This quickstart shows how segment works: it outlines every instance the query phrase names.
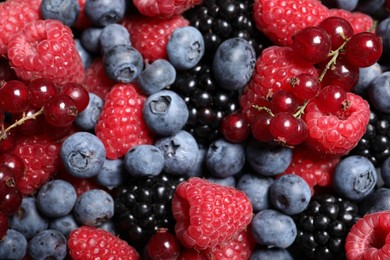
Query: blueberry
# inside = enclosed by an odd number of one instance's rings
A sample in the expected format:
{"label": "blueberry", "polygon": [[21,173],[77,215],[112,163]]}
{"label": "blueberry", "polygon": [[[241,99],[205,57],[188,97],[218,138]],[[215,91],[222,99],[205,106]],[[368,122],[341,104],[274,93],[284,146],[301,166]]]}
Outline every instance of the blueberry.
{"label": "blueberry", "polygon": [[34,236],[29,242],[28,247],[28,252],[32,259],[42,260],[49,259],[65,259],[67,252],[67,240],[63,234],[56,230],[48,229],[42,231]]}
{"label": "blueberry", "polygon": [[381,177],[384,183],[387,187],[390,187],[390,157],[388,157],[382,164],[380,170]]}
{"label": "blueberry", "polygon": [[127,178],[128,175],[125,169],[125,167],[123,159],[116,159],[114,160],[106,159],[100,171],[96,176],[95,179],[97,183],[109,189],[112,189],[117,187],[123,184]]}
{"label": "blueberry", "polygon": [[311,190],[309,186],[305,180],[301,177],[297,175],[293,174],[287,174],[275,180],[270,187],[269,190],[270,201],[273,206],[280,211],[288,215],[294,215],[300,213],[305,210],[310,201],[311,195]]}
{"label": "blueberry", "polygon": [[205,147],[201,145],[199,145],[198,148],[198,153],[197,158],[195,164],[184,174],[188,177],[199,177],[203,175],[204,173],[205,163],[205,159],[206,153],[207,151]]}
{"label": "blueberry", "polygon": [[362,95],[366,94],[368,89],[370,86],[372,81],[382,73],[382,71],[381,67],[378,63],[374,63],[374,64],[368,67],[359,68],[359,77],[358,81],[353,88],[353,92],[357,94]]}
{"label": "blueberry", "polygon": [[48,182],[43,185],[39,190],[36,197],[36,203],[38,208],[45,216],[54,218],[67,215],[71,212],[76,201],[77,197],[76,191],[72,184],[64,180],[59,179],[55,179]]}
{"label": "blueberry", "polygon": [[76,220],[80,225],[97,226],[101,225],[106,222],[110,220],[113,216],[114,212],[114,203],[113,199],[111,195],[105,191],[100,189],[94,189],[87,191],[80,195],[77,200],[73,211]]}
{"label": "blueberry", "polygon": [[79,227],[79,226],[75,219],[73,215],[73,213],[68,214],[68,215],[52,219],[51,220],[49,224],[49,229],[53,229],[58,231],[64,235],[66,237],[68,237],[70,233],[70,232]]}
{"label": "blueberry", "polygon": [[[370,16],[379,20],[382,20],[383,18],[387,18],[389,13],[388,12],[385,7],[385,4],[386,0],[374,0],[366,1],[362,0],[364,1],[358,1],[358,4],[355,10],[366,14]],[[344,0],[347,1],[349,0]]]}
{"label": "blueberry", "polygon": [[5,237],[0,240],[0,259],[24,259],[22,258],[26,255],[27,249],[27,241],[23,234],[17,231],[12,229],[8,229],[6,233]]}
{"label": "blueberry", "polygon": [[335,0],[335,3],[338,8],[343,9],[348,11],[352,11],[355,10],[358,4],[359,0]]}
{"label": "blueberry", "polygon": [[167,53],[169,60],[175,68],[182,70],[189,69],[195,67],[204,55],[205,51],[205,45],[204,40],[202,35],[198,29],[192,26],[184,26],[174,30],[169,39],[166,47]]}
{"label": "blueberry", "polygon": [[61,147],[60,151],[60,155],[64,166],[68,172],[72,175],[76,177],[83,178],[87,178],[95,176],[98,174],[105,160],[106,156],[106,151],[104,145],[100,139],[94,135],[88,132],[84,132],[80,131],[73,134],[67,137],[64,141]]}
{"label": "blueberry", "polygon": [[41,231],[47,229],[49,222],[47,218],[40,213],[36,205],[36,201],[35,197],[24,197],[21,204],[20,208],[16,214],[12,215],[9,219],[9,228],[18,231],[23,234],[26,238],[28,240]]}
{"label": "blueberry", "polygon": [[131,46],[130,37],[130,35],[127,29],[123,26],[119,24],[113,23],[115,24],[110,24],[104,27],[101,33],[99,38],[100,44],[101,49],[103,54],[106,53],[112,48],[116,46],[121,45]]}
{"label": "blueberry", "polygon": [[339,195],[343,197],[354,201],[363,199],[365,197],[374,189],[377,182],[377,173],[375,168],[371,161],[365,157],[358,155],[351,155],[342,159],[336,166],[333,176],[333,185],[335,190]]}
{"label": "blueberry", "polygon": [[377,212],[390,210],[390,189],[386,187],[383,187],[376,190],[375,190],[363,199],[364,200],[359,201],[359,212],[361,216],[372,213]]}
{"label": "blueberry", "polygon": [[249,260],[295,260],[287,249],[279,248],[267,248],[265,249],[255,249],[252,253]]}
{"label": "blueberry", "polygon": [[95,26],[102,27],[118,22],[124,17],[126,9],[126,0],[89,0],[85,2],[84,10],[87,16]]}
{"label": "blueberry", "polygon": [[186,104],[184,100],[177,94],[173,91],[169,90],[161,90],[149,96],[146,100],[143,106],[143,118],[146,124],[152,131],[158,135],[163,136],[168,136],[173,135],[180,131],[186,123],[189,116],[189,112]]}
{"label": "blueberry", "polygon": [[251,228],[254,240],[260,245],[264,245],[269,247],[286,248],[290,246],[294,241],[297,235],[297,229],[295,223],[291,217],[276,210],[272,209],[265,209],[255,214],[251,223]]}
{"label": "blueberry", "polygon": [[215,54],[213,61],[213,70],[215,78],[221,87],[228,90],[240,90],[248,83],[253,73],[256,61],[256,54],[252,45],[247,41],[238,37],[230,38],[222,42]]}
{"label": "blueberry", "polygon": [[284,172],[288,167],[292,159],[292,150],[291,148],[273,143],[265,143],[256,141],[252,139],[246,147],[246,155],[247,161],[252,168],[255,172],[261,175],[268,176],[273,176]]}
{"label": "blueberry", "polygon": [[82,45],[85,49],[91,53],[99,53],[101,49],[100,46],[100,36],[103,29],[104,28],[100,28],[90,27],[84,30],[83,30],[80,37],[80,41]]}
{"label": "blueberry", "polygon": [[162,90],[168,86],[174,83],[176,78],[176,71],[171,63],[164,59],[158,59],[149,64],[148,63],[143,71],[142,71],[137,79],[140,88],[146,95],[150,95]]}
{"label": "blueberry", "polygon": [[155,176],[159,175],[162,171],[164,166],[164,157],[163,153],[159,148],[154,145],[142,144],[144,145],[137,145],[128,150],[129,151],[125,154],[124,163],[125,167],[130,175],[135,177],[140,176]]}
{"label": "blueberry", "polygon": [[40,13],[43,19],[49,19],[58,20],[69,27],[73,25],[76,21],[79,15],[80,11],[80,6],[78,0],[42,0],[40,7]]}
{"label": "blueberry", "polygon": [[74,122],[80,129],[86,131],[93,131],[97,123],[103,107],[104,103],[102,99],[98,96],[95,94],[91,92],[89,92],[89,102],[86,108],[78,114]]}
{"label": "blueberry", "polygon": [[129,83],[136,79],[139,75],[143,69],[143,60],[142,56],[138,50],[130,46],[124,45],[117,45],[104,54],[103,60],[105,71],[108,77],[112,80],[118,82],[125,83]]}
{"label": "blueberry", "polygon": [[118,234],[117,227],[113,220],[111,219],[96,228],[101,229],[109,232],[115,235],[117,235]]}
{"label": "blueberry", "polygon": [[368,89],[368,94],[370,103],[377,109],[381,112],[386,113],[390,113],[390,102],[387,101],[390,99],[390,72],[385,72],[378,76],[372,81],[370,86]]}
{"label": "blueberry", "polygon": [[273,178],[269,177],[256,176],[255,174],[246,173],[239,178],[237,185],[237,189],[238,189],[244,192],[250,201],[252,205],[253,211],[256,212],[269,208],[269,189],[274,180]]}
{"label": "blueberry", "polygon": [[223,178],[209,177],[206,179],[213,183],[224,186],[233,187],[235,188],[236,186],[236,181],[234,176],[230,176]]}
{"label": "blueberry", "polygon": [[74,40],[75,42],[76,48],[81,58],[84,68],[85,69],[89,68],[92,62],[92,56],[83,46],[80,39],[76,39]]}
{"label": "blueberry", "polygon": [[382,20],[378,23],[376,30],[376,34],[380,36],[382,38],[383,52],[383,56],[387,56],[390,55],[390,17],[387,18]]}
{"label": "blueberry", "polygon": [[155,145],[163,152],[164,158],[164,166],[163,171],[175,175],[184,175],[194,166],[197,161],[198,151],[198,145],[195,139],[192,135],[185,131],[182,130],[172,136],[160,138],[156,140]]}
{"label": "blueberry", "polygon": [[229,142],[222,138],[220,138],[212,142],[209,146],[206,155],[205,162],[207,167],[211,174],[215,177],[223,178],[235,175],[239,173],[243,167],[245,163],[245,150],[243,144],[239,143],[233,143]]}

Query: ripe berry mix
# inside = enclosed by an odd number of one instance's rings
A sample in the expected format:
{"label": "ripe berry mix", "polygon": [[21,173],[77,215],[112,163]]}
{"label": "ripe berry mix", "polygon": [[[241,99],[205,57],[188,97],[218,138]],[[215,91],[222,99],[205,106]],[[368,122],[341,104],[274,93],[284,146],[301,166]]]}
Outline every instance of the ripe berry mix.
{"label": "ripe berry mix", "polygon": [[390,259],[390,67],[390,1],[294,0],[183,0],[166,1],[83,0],[9,0],[0,2],[0,213],[0,259],[149,259],[153,260],[216,259]]}

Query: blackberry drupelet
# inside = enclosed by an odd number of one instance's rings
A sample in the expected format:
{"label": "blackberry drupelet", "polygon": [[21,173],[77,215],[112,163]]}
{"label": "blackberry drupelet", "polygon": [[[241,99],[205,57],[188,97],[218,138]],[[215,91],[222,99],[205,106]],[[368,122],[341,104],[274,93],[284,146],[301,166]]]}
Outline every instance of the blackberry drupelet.
{"label": "blackberry drupelet", "polygon": [[219,45],[226,39],[234,37],[240,37],[250,42],[258,55],[260,54],[263,49],[271,44],[269,40],[257,29],[253,20],[253,0],[208,0],[184,13],[184,16],[190,21],[190,25],[196,27],[201,32],[204,37],[206,50],[206,53],[214,53]]}
{"label": "blackberry drupelet", "polygon": [[297,227],[297,236],[291,248],[293,253],[300,253],[304,255],[296,259],[319,259],[323,260],[328,259],[345,259],[345,239],[352,225],[359,219],[358,210],[358,206],[353,202],[341,198],[331,194],[315,194],[312,198],[307,208],[301,213],[293,217]]}
{"label": "blackberry drupelet", "polygon": [[360,155],[364,156],[370,160],[376,167],[380,167],[385,159],[387,159],[390,155],[390,114],[387,114],[376,111],[371,105],[371,111],[369,123],[366,127],[366,132],[360,140],[356,147],[349,153],[351,154]]}
{"label": "blackberry drupelet", "polygon": [[221,122],[225,115],[232,113],[237,111],[239,107],[238,100],[239,95],[238,91],[228,91],[221,88],[217,83],[213,75],[212,68],[207,62],[201,61],[198,65],[191,69],[178,72],[174,83],[170,88],[182,97],[185,101],[190,113],[189,118],[184,128],[187,131],[194,136],[198,143],[207,145],[221,136],[220,131],[219,131]]}
{"label": "blackberry drupelet", "polygon": [[115,189],[114,193],[115,211],[116,218],[115,221],[120,231],[120,236],[133,246],[142,252],[143,248],[147,243],[150,237],[156,232],[158,228],[165,228],[174,233],[174,226],[175,222],[172,215],[171,208],[171,200],[174,194],[176,187],[180,182],[186,180],[183,178],[162,173],[153,177],[145,177],[131,178],[123,185]]}

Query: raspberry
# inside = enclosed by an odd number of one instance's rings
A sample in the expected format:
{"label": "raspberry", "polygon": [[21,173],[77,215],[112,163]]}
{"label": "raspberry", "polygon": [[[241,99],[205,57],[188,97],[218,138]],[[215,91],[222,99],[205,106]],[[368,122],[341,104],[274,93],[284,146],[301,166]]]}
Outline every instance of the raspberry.
{"label": "raspberry", "polygon": [[122,158],[126,153],[130,149],[135,145],[142,144],[151,144],[153,141],[153,137],[150,131],[147,127],[142,116],[142,108],[145,100],[145,96],[141,95],[135,85],[131,84],[115,84],[107,95],[103,108],[95,128],[96,136],[101,139],[105,146],[107,158],[112,159]]}
{"label": "raspberry", "polygon": [[38,77],[49,79],[58,84],[64,84],[68,82],[74,82],[78,83],[82,82],[84,77],[83,64],[76,47],[71,29],[60,22],[55,20],[38,20],[27,23],[19,33],[13,35],[10,40],[8,46],[8,57],[12,66],[15,70],[17,75],[22,79],[28,81]]}
{"label": "raspberry", "polygon": [[329,16],[329,11],[327,7],[321,4],[321,1],[305,0],[255,0],[253,8],[254,8],[254,18],[257,28],[272,40],[276,45],[291,46],[293,36],[297,31],[310,26],[316,26],[324,19]]}
{"label": "raspberry", "polygon": [[346,10],[342,9],[331,9],[329,10],[330,16],[336,16],[342,18],[346,20],[351,24],[354,31],[354,34],[362,32],[371,31],[373,31],[374,26],[374,22],[373,18],[368,15],[364,13],[358,12],[350,12]]}
{"label": "raspberry", "polygon": [[183,27],[189,25],[189,21],[180,15],[176,15],[168,19],[161,19],[152,17],[148,17],[140,15],[134,15],[129,17],[125,17],[121,22],[122,25],[127,28],[130,34],[132,45],[142,54],[145,61],[150,63],[157,59],[168,59],[166,47],[170,36],[176,28]]}
{"label": "raspberry", "polygon": [[176,191],[172,200],[172,209],[173,215],[176,221],[175,229],[176,235],[183,245],[188,248],[193,248],[200,250],[211,248],[231,240],[246,228],[252,219],[252,206],[249,200],[244,193],[231,187],[219,185],[197,177],[193,177],[186,181],[182,182],[177,186]]}
{"label": "raspberry", "polygon": [[121,259],[134,260],[139,259],[139,254],[134,248],[116,236],[105,230],[87,226],[82,226],[73,230],[69,235],[67,244],[71,258],[75,260],[94,259]]}
{"label": "raspberry", "polygon": [[318,73],[313,65],[308,64],[302,61],[299,57],[295,55],[291,47],[272,46],[263,50],[262,54],[259,57],[256,62],[256,67],[251,79],[240,98],[240,104],[243,110],[243,114],[248,117],[252,123],[251,114],[253,111],[252,105],[260,105],[261,99],[267,98],[265,99],[271,98],[273,94],[279,90],[284,89],[290,91],[292,90],[291,80],[293,77],[303,73],[308,73],[317,77]]}
{"label": "raspberry", "polygon": [[105,72],[104,63],[103,65],[102,57],[96,57],[92,62],[90,66],[86,69],[85,74],[85,79],[84,83],[87,89],[91,92],[97,95],[104,100],[105,100],[105,96],[109,93],[111,89],[116,83],[109,78],[108,77]]}
{"label": "raspberry", "polygon": [[154,0],[134,0],[133,2],[135,6],[141,14],[152,17],[157,16],[163,18],[169,18],[175,15],[181,14],[185,11],[193,7],[202,3],[202,0],[172,0],[168,1]]}
{"label": "raspberry", "polygon": [[390,259],[390,243],[389,239],[390,227],[390,211],[381,211],[366,215],[358,220],[351,228],[346,238],[345,246],[347,259]]}
{"label": "raspberry", "polygon": [[1,30],[0,39],[0,55],[6,55],[9,41],[12,36],[16,33],[20,31],[24,26],[28,22],[40,19],[40,13],[35,10],[37,8],[30,4],[29,5],[29,1],[15,0],[8,0],[8,1],[0,3],[0,32]]}
{"label": "raspberry", "polygon": [[27,137],[18,136],[17,142],[11,153],[12,153],[20,157],[24,162],[26,169],[24,175],[16,179],[17,188],[25,195],[31,195],[56,173],[60,164],[59,154],[60,150],[60,143],[54,141],[49,137],[45,135],[35,135],[33,136],[25,136]]}
{"label": "raspberry", "polygon": [[305,110],[303,117],[307,125],[309,133],[308,137],[305,142],[312,150],[323,154],[336,156],[345,155],[357,145],[360,139],[364,134],[366,130],[366,126],[369,122],[370,114],[370,110],[368,102],[361,97],[348,91],[347,94],[348,105],[342,112],[335,115],[331,115],[322,113],[314,101],[309,102]]}

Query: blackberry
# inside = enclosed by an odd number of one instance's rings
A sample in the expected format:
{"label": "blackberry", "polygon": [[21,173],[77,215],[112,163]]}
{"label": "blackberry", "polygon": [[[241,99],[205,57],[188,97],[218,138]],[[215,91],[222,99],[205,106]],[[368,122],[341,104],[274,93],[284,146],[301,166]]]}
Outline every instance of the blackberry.
{"label": "blackberry", "polygon": [[369,123],[366,127],[366,132],[360,140],[357,145],[350,153],[351,154],[364,156],[370,160],[376,167],[380,167],[384,160],[390,156],[390,114],[386,114],[378,111],[371,107],[371,110]]}
{"label": "blackberry", "polygon": [[180,71],[177,73],[175,82],[169,87],[185,100],[185,101],[190,113],[189,118],[183,129],[187,131],[194,136],[198,143],[207,145],[216,139],[221,136],[219,130],[221,122],[225,115],[232,113],[237,111],[239,106],[238,101],[239,94],[238,91],[231,91],[223,90],[217,83],[213,75],[212,68],[207,62],[201,61],[198,65],[191,69],[184,71]]}
{"label": "blackberry", "polygon": [[271,45],[270,40],[266,37],[257,29],[253,20],[253,0],[208,0],[184,13],[184,17],[188,19],[190,23],[190,25],[196,27],[203,35],[205,42],[206,52],[209,58],[213,58],[210,54],[214,53],[220,44],[226,39],[234,37],[240,37],[250,42],[258,55],[259,55],[264,48]]}
{"label": "blackberry", "polygon": [[149,177],[130,178],[125,184],[115,189],[114,194],[116,224],[117,224],[120,236],[141,252],[151,236],[155,233],[158,228],[165,228],[170,231],[174,232],[174,226],[175,222],[172,215],[171,208],[171,200],[174,194],[176,187],[184,178],[161,173],[160,175]]}
{"label": "blackberry", "polygon": [[351,227],[359,219],[358,210],[358,206],[353,202],[343,199],[332,194],[325,194],[315,194],[312,198],[307,208],[301,213],[293,217],[297,227],[297,236],[292,246],[292,252],[298,252],[304,255],[300,256],[296,259],[345,259],[345,239]]}

